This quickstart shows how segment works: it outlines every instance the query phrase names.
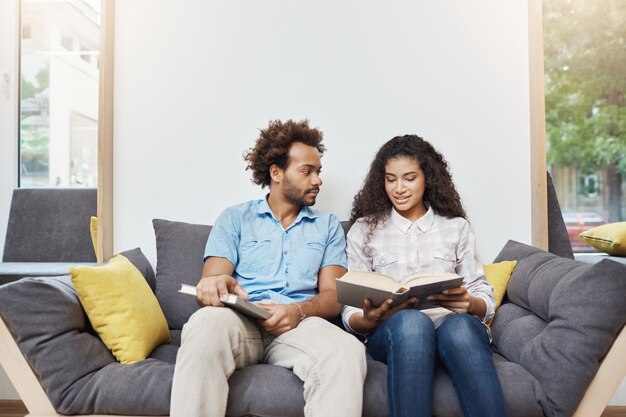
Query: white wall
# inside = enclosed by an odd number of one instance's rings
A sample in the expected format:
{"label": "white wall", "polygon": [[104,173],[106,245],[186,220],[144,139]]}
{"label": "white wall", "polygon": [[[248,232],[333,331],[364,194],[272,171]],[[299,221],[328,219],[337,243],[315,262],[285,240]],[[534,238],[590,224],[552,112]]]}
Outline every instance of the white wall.
{"label": "white wall", "polygon": [[286,0],[210,2],[200,0],[184,2],[141,0],[116,4],[114,200],[115,251],[140,246],[154,262],[156,249],[150,220],[155,217],[210,224],[224,207],[265,194],[251,183],[241,156],[271,119],[306,118],[324,131],[328,151],[323,159],[324,184],[316,208],[334,212],[342,219],[347,219],[353,197],[375,152],[385,141],[398,134],[416,133],[430,140],[446,155],[477,235],[480,253],[485,261],[491,261],[508,238],[531,242],[528,41],[527,5],[523,2],[487,2],[367,1],[339,1],[295,2]]}

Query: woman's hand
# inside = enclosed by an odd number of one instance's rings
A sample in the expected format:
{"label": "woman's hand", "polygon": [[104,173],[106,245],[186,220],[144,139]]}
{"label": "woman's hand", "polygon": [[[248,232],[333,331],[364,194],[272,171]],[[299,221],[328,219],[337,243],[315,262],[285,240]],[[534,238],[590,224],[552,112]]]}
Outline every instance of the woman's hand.
{"label": "woman's hand", "polygon": [[458,287],[445,290],[440,293],[428,296],[428,300],[433,303],[457,313],[467,313],[475,315],[481,319],[483,318],[486,312],[486,303],[479,297],[475,297],[470,295],[465,287]]}
{"label": "woman's hand", "polygon": [[353,314],[350,318],[350,327],[354,330],[360,333],[370,333],[383,321],[396,312],[403,309],[416,307],[418,299],[413,297],[392,308],[393,300],[389,298],[378,307],[372,306],[370,299],[365,299],[363,305],[363,314]]}

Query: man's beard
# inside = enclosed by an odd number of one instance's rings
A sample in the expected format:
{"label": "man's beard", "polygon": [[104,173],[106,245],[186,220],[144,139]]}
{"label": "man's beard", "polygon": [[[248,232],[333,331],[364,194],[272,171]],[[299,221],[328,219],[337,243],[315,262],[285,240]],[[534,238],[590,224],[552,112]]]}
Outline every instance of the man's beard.
{"label": "man's beard", "polygon": [[316,197],[312,197],[312,201],[306,199],[305,196],[312,191],[319,191],[319,187],[314,187],[307,189],[303,192],[285,176],[283,179],[283,193],[286,199],[293,204],[301,207],[306,206],[313,206],[316,201]]}

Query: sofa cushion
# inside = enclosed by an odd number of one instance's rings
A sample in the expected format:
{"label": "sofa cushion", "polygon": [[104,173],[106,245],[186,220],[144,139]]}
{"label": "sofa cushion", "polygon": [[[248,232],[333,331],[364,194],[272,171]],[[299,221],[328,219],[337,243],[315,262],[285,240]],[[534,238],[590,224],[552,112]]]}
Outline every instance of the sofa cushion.
{"label": "sofa cushion", "polygon": [[[288,369],[266,364],[259,364],[246,367],[235,372],[229,380],[230,389],[227,410],[227,416],[240,417],[247,416],[304,417],[303,383]],[[386,365],[368,358],[367,364],[368,368],[364,389],[364,400],[363,417],[381,417],[388,416],[386,396]]]}
{"label": "sofa cushion", "polygon": [[[494,354],[494,361],[505,400],[507,410],[509,417],[532,417],[543,416],[543,405],[547,401],[537,380],[520,365],[509,361],[498,354]],[[442,364],[438,363],[435,374],[433,398],[433,415],[437,417],[463,417],[463,415],[455,388],[450,377]]]}
{"label": "sofa cushion", "polygon": [[96,258],[90,237],[90,217],[96,215],[97,207],[97,192],[95,188],[16,188],[13,192],[6,233],[3,257],[3,262],[95,262]]}
{"label": "sofa cushion", "polygon": [[[68,276],[47,278],[28,278],[0,287],[0,314],[7,324],[30,365],[38,376],[56,411],[63,414],[165,415],[169,413],[170,393],[176,355],[180,341],[180,330],[173,330],[171,343],[159,346],[152,353],[151,358],[128,365],[119,364],[91,328]],[[275,366],[259,364],[235,371],[229,382],[231,388],[228,403],[228,416],[266,415],[290,417],[303,415],[302,382],[289,370]],[[386,416],[386,365],[369,359],[365,387],[363,416],[367,417]]]}
{"label": "sofa cushion", "polygon": [[136,249],[127,250],[119,254],[125,257],[137,268],[149,285],[153,292],[155,291],[156,280],[154,271],[149,261],[143,253],[140,248],[134,248]]}
{"label": "sofa cushion", "polygon": [[587,265],[551,254],[536,248],[509,240],[495,260],[518,260],[517,265],[512,275],[507,289],[508,303],[503,304],[496,315],[492,327],[494,345],[502,356],[521,365],[539,382],[547,399],[546,415],[568,416],[573,413],[598,369],[599,363],[610,347],[618,331],[623,327],[626,320],[626,267],[612,261],[604,260],[594,265]]}
{"label": "sofa cushion", "polygon": [[194,298],[178,293],[181,283],[196,285],[199,280],[202,269],[204,252],[211,226],[171,221],[159,219],[153,219],[153,225],[156,239],[157,257],[156,280],[156,295],[167,320],[170,329],[181,329],[191,315],[199,308]]}
{"label": "sofa cushion", "polygon": [[573,249],[569,237],[566,225],[565,224],[555,188],[550,173],[547,171],[547,181],[546,185],[547,203],[548,237],[548,251],[556,255],[570,259],[574,259]]}
{"label": "sofa cushion", "polygon": [[150,358],[157,359],[164,362],[171,364],[175,364],[178,350],[181,344],[181,330],[170,330],[170,339],[169,343],[162,344],[155,348],[150,354]]}
{"label": "sofa cushion", "polygon": [[169,413],[169,397],[170,389],[166,375],[173,373],[173,365],[163,363],[154,367],[143,361],[130,365],[122,365],[117,362],[109,350],[94,333],[84,312],[68,275],[63,277],[27,278],[0,287],[0,315],[9,328],[26,359],[40,380],[54,408],[62,414],[92,414],[96,413],[160,415]]}
{"label": "sofa cushion", "polygon": [[170,340],[167,323],[154,294],[139,270],[124,256],[120,254],[112,258],[105,266],[79,266],[70,270],[72,282],[90,322],[100,337],[120,363],[129,364],[145,359],[155,347]]}

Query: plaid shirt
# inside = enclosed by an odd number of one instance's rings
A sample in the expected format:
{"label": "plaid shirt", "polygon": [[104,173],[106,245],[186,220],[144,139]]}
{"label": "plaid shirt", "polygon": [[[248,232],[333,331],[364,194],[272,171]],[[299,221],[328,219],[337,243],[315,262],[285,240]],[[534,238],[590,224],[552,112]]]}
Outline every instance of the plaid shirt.
{"label": "plaid shirt", "polygon": [[[462,218],[448,218],[438,215],[430,207],[424,216],[413,222],[400,215],[393,208],[387,219],[378,225],[368,240],[369,226],[361,219],[357,220],[347,235],[347,249],[349,269],[373,271],[388,275],[399,281],[412,273],[455,273],[464,278],[464,285],[470,295],[482,298],[486,302],[487,310],[483,322],[489,321],[494,315],[494,303],[493,288],[485,279],[482,264],[475,250],[475,237],[468,221]],[[423,310],[438,327],[446,316],[452,312],[443,308]],[[349,319],[352,314],[361,313],[361,309],[345,306],[342,312],[342,317],[345,327],[354,332],[349,325]]]}

